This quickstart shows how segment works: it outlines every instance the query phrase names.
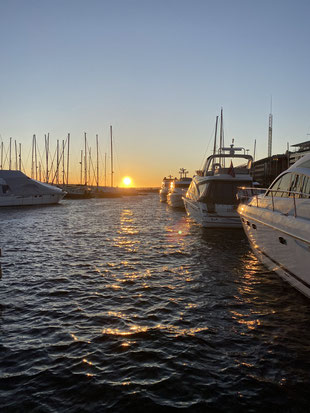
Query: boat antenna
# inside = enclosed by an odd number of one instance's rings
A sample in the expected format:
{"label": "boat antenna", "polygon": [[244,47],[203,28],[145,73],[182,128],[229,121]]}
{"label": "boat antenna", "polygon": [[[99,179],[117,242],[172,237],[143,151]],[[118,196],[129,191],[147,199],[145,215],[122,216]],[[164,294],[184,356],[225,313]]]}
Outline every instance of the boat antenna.
{"label": "boat antenna", "polygon": [[[213,155],[216,155],[216,151],[217,137],[218,121],[218,116],[216,116],[215,132],[214,139]],[[213,165],[214,163],[214,157],[213,159]]]}

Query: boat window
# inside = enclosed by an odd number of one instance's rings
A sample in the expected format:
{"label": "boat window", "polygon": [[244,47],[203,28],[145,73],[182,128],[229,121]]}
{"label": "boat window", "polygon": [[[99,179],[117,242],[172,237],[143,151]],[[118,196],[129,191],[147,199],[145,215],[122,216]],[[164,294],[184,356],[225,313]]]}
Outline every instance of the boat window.
{"label": "boat window", "polygon": [[206,196],[208,185],[209,187],[209,183],[206,183],[199,185],[198,189],[199,188],[200,197],[202,197]]}
{"label": "boat window", "polygon": [[195,200],[197,200],[199,196],[198,192],[197,187],[194,182],[195,181],[192,181],[187,191],[187,192],[186,196],[190,199]]}
{"label": "boat window", "polygon": [[5,194],[9,191],[10,187],[9,186],[5,184],[6,185],[0,185],[1,189],[3,194]]}
{"label": "boat window", "polygon": [[[301,180],[302,182],[301,176],[298,174],[293,174],[290,187],[290,191],[293,192],[300,192]],[[293,197],[294,196],[293,194],[289,194],[289,196]]]}
{"label": "boat window", "polygon": [[299,167],[306,168],[310,168],[310,160],[308,160],[304,162],[299,165]]}
{"label": "boat window", "polygon": [[177,183],[173,186],[176,188],[188,188],[190,184],[191,183]]}
{"label": "boat window", "polygon": [[286,173],[277,179],[275,183],[268,189],[272,189],[274,191],[267,191],[266,196],[267,196],[288,197],[289,195],[288,191],[290,191],[292,178],[293,173]]}
{"label": "boat window", "polygon": [[304,199],[305,198],[309,198],[310,196],[310,177],[306,176],[304,176],[303,184],[302,189]]}

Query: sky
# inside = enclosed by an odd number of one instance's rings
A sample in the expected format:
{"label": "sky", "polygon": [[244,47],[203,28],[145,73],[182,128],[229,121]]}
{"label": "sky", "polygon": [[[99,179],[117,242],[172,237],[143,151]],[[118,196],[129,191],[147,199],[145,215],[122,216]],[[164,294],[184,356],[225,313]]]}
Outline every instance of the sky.
{"label": "sky", "polygon": [[163,177],[170,174],[176,176],[180,168],[186,168],[191,176],[201,167],[206,156],[211,154],[216,117],[223,107],[225,143],[229,145],[234,138],[236,146],[247,148],[252,155],[256,139],[256,159],[266,157],[268,152],[268,119],[272,102],[273,124],[273,154],[285,153],[287,146],[310,140],[310,84],[309,80],[310,58],[310,2],[302,0],[112,0],[0,0],[0,138],[7,154],[10,137],[22,146],[22,162],[29,175],[32,137],[35,133],[40,156],[44,159],[44,135],[50,133],[50,156],[55,153],[57,139],[61,141],[70,133],[70,180],[78,183],[80,174],[80,154],[84,147],[84,132],[93,157],[96,151],[95,135],[99,135],[100,175],[103,180],[105,152],[108,163],[106,180],[110,183],[110,125],[113,125],[114,163],[114,184],[119,185],[124,176],[130,176],[137,187],[160,186]]}

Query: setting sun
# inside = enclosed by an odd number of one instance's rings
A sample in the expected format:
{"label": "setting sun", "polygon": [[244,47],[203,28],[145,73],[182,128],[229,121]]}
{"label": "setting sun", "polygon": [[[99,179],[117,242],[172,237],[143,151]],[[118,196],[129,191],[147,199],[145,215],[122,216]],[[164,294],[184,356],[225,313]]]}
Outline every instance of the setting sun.
{"label": "setting sun", "polygon": [[128,177],[124,177],[122,181],[123,184],[128,187],[129,186],[132,184],[132,180],[131,178],[127,176]]}

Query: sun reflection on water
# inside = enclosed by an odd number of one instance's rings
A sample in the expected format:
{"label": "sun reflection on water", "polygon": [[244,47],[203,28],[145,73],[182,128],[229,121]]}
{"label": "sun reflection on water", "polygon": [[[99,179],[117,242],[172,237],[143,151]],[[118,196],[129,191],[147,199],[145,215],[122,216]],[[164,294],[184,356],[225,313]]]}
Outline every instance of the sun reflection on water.
{"label": "sun reflection on water", "polygon": [[137,252],[140,244],[140,240],[136,237],[140,232],[138,228],[135,223],[134,214],[132,210],[128,208],[122,210],[120,217],[120,226],[117,232],[119,236],[114,239],[115,243],[115,246],[130,252]]}
{"label": "sun reflection on water", "polygon": [[[152,330],[160,331],[166,334],[170,334],[175,337],[188,336],[195,336],[197,333],[209,330],[207,326],[203,327],[181,328],[175,325],[169,324],[158,324],[153,327],[133,325],[128,330],[124,330],[117,328],[107,328],[102,330],[102,334],[112,336],[120,336],[124,337],[128,336],[129,337],[138,333],[145,333]],[[126,341],[121,344],[121,346],[126,347],[130,346],[130,343]]]}

